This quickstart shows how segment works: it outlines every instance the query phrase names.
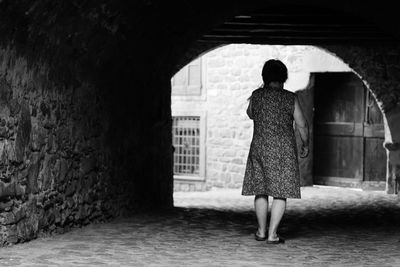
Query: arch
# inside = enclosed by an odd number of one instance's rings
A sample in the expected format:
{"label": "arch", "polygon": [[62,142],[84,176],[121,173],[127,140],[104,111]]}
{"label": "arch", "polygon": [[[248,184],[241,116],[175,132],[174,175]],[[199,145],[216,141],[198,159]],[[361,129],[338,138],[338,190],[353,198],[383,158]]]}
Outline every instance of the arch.
{"label": "arch", "polygon": [[[397,41],[378,44],[373,44],[352,43],[348,44],[344,42],[337,44],[320,44],[310,41],[310,45],[316,45],[342,59],[361,78],[376,100],[383,114],[385,130],[385,146],[388,155],[387,180],[387,193],[393,193],[397,192],[396,180],[400,180],[398,172],[400,168],[400,127],[398,122],[400,119],[400,90],[397,89],[397,85],[400,84],[400,56],[398,52],[400,47]],[[172,68],[174,73],[189,62],[195,58],[221,46],[219,42],[194,42],[178,59]],[[376,24],[381,31],[397,37],[397,33],[390,28],[383,29],[386,24],[387,20],[378,20],[374,14],[372,6],[367,5],[365,8],[365,17],[369,17],[372,22]],[[247,10],[255,10],[258,8],[264,8],[268,5],[262,4],[258,3],[251,6],[237,6],[232,10],[230,10],[230,17],[226,13],[223,19],[219,18],[219,24],[223,20]],[[336,2],[335,7],[328,6],[342,12],[348,12],[355,13],[356,6],[350,5],[343,9],[339,8]],[[307,4],[321,8],[318,4],[312,3],[309,1],[301,1],[301,5]],[[280,6],[290,6],[286,1]],[[264,41],[257,44],[269,44]],[[296,45],[295,41],[289,44]],[[209,31],[215,24],[208,29]],[[204,30],[203,33],[208,32]]]}
{"label": "arch", "polygon": [[[289,78],[285,85],[286,89],[297,93],[301,99],[307,119],[311,126],[314,119],[314,88],[314,77],[327,77],[324,72],[341,72],[334,76],[329,77],[355,77],[349,76],[342,72],[352,72],[356,76],[360,76],[338,57],[333,53],[321,47],[313,46],[231,44],[209,50],[200,55],[203,69],[207,78],[202,80],[202,89],[198,96],[188,96],[176,95],[176,90],[172,98],[172,111],[174,115],[189,111],[193,114],[207,114],[207,119],[203,119],[207,129],[206,154],[207,177],[197,184],[212,186],[239,186],[243,173],[239,171],[244,167],[247,144],[251,139],[252,133],[245,115],[246,99],[262,82],[260,71],[265,60],[272,58],[278,58],[285,63],[289,71]],[[372,147],[380,146],[378,155],[382,156],[383,151],[383,128],[380,124],[373,126],[365,126],[366,136],[361,138],[380,138],[378,139],[368,139],[362,154],[364,158]],[[313,185],[313,157],[300,160],[302,172],[302,185]],[[362,188],[378,187],[378,183],[370,182],[371,172],[363,167],[366,181]],[[382,169],[386,160],[386,155],[379,164],[379,188],[382,189],[382,181],[386,176]],[[357,88],[368,87],[360,78]],[[224,162],[219,162],[218,157],[225,154]],[[318,92],[323,92],[324,87],[318,86]],[[178,180],[175,184],[183,185],[184,181]],[[361,91],[358,99],[363,99]],[[224,136],[223,140],[219,136]],[[222,119],[223,123],[219,123]]]}
{"label": "arch", "polygon": [[[278,7],[289,7],[294,12],[299,5],[330,9],[343,13],[360,14],[376,25],[384,32],[396,38],[400,38],[400,31],[397,26],[397,9],[394,4],[377,5],[372,2],[347,1],[291,0],[272,1],[264,0],[244,1],[240,0],[166,1],[91,1],[84,4],[79,1],[46,1],[0,1],[0,17],[1,55],[8,54],[9,58],[1,56],[3,75],[7,79],[1,81],[3,102],[10,100],[10,90],[18,89],[18,95],[11,95],[32,104],[31,115],[39,118],[29,126],[27,105],[11,99],[9,111],[23,120],[19,131],[16,127],[17,121],[11,117],[9,123],[1,121],[1,135],[17,134],[18,146],[31,154],[32,158],[23,163],[28,170],[22,171],[14,166],[15,175],[0,182],[0,196],[22,198],[34,196],[15,210],[1,216],[17,222],[21,228],[13,228],[11,221],[1,225],[2,236],[0,243],[31,239],[36,236],[38,230],[54,225],[52,217],[43,212],[44,206],[30,205],[38,199],[32,192],[37,192],[38,166],[45,166],[51,175],[53,164],[59,166],[60,172],[69,171],[69,163],[73,163],[74,171],[59,176],[65,186],[39,192],[51,196],[56,192],[59,197],[51,197],[51,202],[66,198],[76,204],[81,197],[72,197],[79,187],[86,198],[89,189],[96,189],[99,205],[92,203],[90,210],[103,218],[110,218],[131,210],[150,208],[167,208],[172,206],[171,131],[170,78],[174,71],[202,53],[221,44],[217,42],[200,42],[201,37],[228,19],[247,11]],[[399,43],[380,43],[373,45],[354,44],[347,46],[329,42],[323,45],[344,59],[368,82],[386,115],[387,124],[390,131],[387,141],[392,166],[392,178],[397,175],[400,164],[400,131],[398,123],[400,116],[400,93],[397,87],[400,77],[400,62]],[[38,145],[43,146],[46,139],[48,154],[52,154],[54,149],[61,149],[59,156],[68,158],[55,162],[52,155],[45,157],[46,164],[41,165],[37,147],[27,145],[28,135]],[[65,219],[64,223],[86,223],[87,206],[80,202],[82,209],[72,211],[73,222]],[[14,162],[21,162],[22,149],[15,153],[12,139],[2,151]],[[77,96],[86,91],[92,96],[87,98],[89,102],[70,101],[77,91]],[[55,137],[50,129],[59,116],[69,122],[60,124]],[[95,147],[93,158],[87,157],[87,149],[80,140],[88,142]],[[78,111],[91,110],[81,121]],[[84,133],[100,140],[89,142]],[[58,90],[54,95],[40,88]],[[54,116],[48,116],[49,106],[53,109]],[[76,155],[82,159],[81,165],[76,164]],[[53,183],[47,180],[44,187],[52,187]],[[88,172],[99,174],[86,179]],[[52,144],[58,140],[63,143],[59,147]],[[17,221],[15,214],[26,214]],[[100,169],[92,164],[98,159]],[[49,132],[49,138],[44,138],[43,132]],[[60,103],[61,108],[57,109],[53,103]],[[15,232],[23,235],[19,240]],[[4,124],[11,129],[5,132]],[[288,43],[297,44],[293,38]],[[40,131],[35,126],[42,123]],[[12,83],[19,84],[15,89]],[[20,204],[12,201],[7,204]]]}

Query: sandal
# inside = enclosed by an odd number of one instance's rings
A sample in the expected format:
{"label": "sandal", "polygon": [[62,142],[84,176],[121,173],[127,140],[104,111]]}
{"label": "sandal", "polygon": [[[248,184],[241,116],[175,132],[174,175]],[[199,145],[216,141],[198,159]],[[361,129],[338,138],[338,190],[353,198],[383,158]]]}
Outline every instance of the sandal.
{"label": "sandal", "polygon": [[285,240],[279,237],[278,238],[277,240],[267,240],[266,243],[269,244],[281,244],[285,243]]}
{"label": "sandal", "polygon": [[254,234],[255,236],[255,240],[258,241],[263,241],[267,240],[267,236],[262,237],[260,236],[256,233]]}

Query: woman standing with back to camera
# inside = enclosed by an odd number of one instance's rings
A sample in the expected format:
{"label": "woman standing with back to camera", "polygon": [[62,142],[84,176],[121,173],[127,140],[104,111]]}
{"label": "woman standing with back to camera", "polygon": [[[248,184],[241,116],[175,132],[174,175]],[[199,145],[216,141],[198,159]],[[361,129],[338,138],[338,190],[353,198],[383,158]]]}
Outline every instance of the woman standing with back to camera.
{"label": "woman standing with back to camera", "polygon": [[[259,228],[255,234],[256,241],[265,241],[269,244],[285,243],[283,239],[277,235],[277,229],[285,211],[287,198],[300,198],[300,178],[296,142],[293,124],[294,121],[299,131],[302,142],[300,157],[306,157],[309,151],[308,142],[308,126],[301,109],[297,96],[293,93],[284,89],[283,85],[288,77],[288,72],[286,67],[281,61],[272,59],[265,62],[262,70],[263,86],[252,93],[247,111],[248,116],[254,121],[254,130],[248,158],[246,168],[242,191],[242,195],[255,195],[254,205]],[[273,198],[269,228],[267,233],[268,196]]]}

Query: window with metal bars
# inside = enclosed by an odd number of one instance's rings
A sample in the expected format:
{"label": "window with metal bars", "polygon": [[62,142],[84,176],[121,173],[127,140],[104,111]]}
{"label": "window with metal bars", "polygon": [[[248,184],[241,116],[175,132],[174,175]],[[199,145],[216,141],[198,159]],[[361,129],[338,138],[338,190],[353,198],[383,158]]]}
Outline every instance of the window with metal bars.
{"label": "window with metal bars", "polygon": [[174,175],[183,176],[199,176],[200,174],[200,116],[173,116],[173,125],[172,129],[173,133],[174,161]]}

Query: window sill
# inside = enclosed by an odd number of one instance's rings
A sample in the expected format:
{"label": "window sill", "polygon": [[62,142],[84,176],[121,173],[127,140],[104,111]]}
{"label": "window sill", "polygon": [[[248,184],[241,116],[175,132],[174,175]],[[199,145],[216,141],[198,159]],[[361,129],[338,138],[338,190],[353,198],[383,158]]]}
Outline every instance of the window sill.
{"label": "window sill", "polygon": [[194,181],[203,182],[205,181],[205,177],[195,176],[188,176],[178,175],[174,175],[174,180],[181,181]]}

